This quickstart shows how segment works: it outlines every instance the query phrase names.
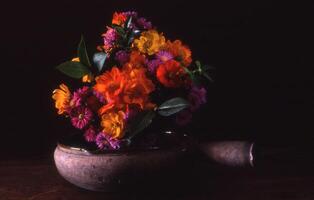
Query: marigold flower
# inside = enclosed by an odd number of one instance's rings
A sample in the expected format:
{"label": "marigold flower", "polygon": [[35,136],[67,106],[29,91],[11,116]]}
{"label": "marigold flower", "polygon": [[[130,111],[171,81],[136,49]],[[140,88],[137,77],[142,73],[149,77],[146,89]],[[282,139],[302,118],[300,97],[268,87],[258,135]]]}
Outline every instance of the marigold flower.
{"label": "marigold flower", "polygon": [[165,43],[165,37],[161,34],[160,34],[155,30],[147,30],[149,31],[142,32],[142,33],[139,39],[135,39],[133,43],[134,46],[138,48],[138,49],[141,53],[145,53],[149,55],[152,55],[159,51],[161,47],[163,47]]}
{"label": "marigold flower", "polygon": [[157,73],[157,77],[158,79],[164,86],[172,88],[177,88],[183,85],[186,81],[186,73],[180,63],[174,60],[170,60],[160,65],[159,66],[156,73]]}
{"label": "marigold flower", "polygon": [[123,101],[128,104],[134,104],[139,105],[141,109],[145,109],[150,102],[149,101],[149,94],[153,91],[154,91],[155,87],[153,83],[146,75],[146,70],[143,68],[139,68],[137,69],[133,69],[128,72],[128,80],[125,86],[123,93]]}
{"label": "marigold flower", "polygon": [[175,59],[181,62],[186,66],[190,65],[192,61],[191,55],[191,51],[187,46],[183,45],[181,41],[180,40],[176,40],[173,42],[172,42],[168,40],[165,46],[164,45],[164,49],[168,51],[173,55]]}
{"label": "marigold flower", "polygon": [[59,89],[55,89],[53,92],[52,98],[55,100],[55,106],[58,110],[58,114],[62,114],[68,110],[70,103],[71,93],[68,88],[65,84],[61,84],[59,87],[61,88]]}
{"label": "marigold flower", "polygon": [[97,77],[96,78],[96,83],[94,87],[94,90],[99,93],[102,94],[107,102],[111,102],[115,101],[115,100],[122,91],[125,84],[125,79],[124,75],[117,67],[113,67],[110,72],[108,71]]}
{"label": "marigold flower", "polygon": [[126,13],[119,13],[115,12],[113,15],[112,24],[118,25],[122,25],[126,22],[127,18],[127,17]]}
{"label": "marigold flower", "polygon": [[125,120],[124,122],[125,116],[124,112],[120,111],[117,112],[110,112],[103,115],[102,114],[101,124],[103,131],[104,132],[110,135],[111,138],[115,139],[119,139],[123,137],[124,136]]}

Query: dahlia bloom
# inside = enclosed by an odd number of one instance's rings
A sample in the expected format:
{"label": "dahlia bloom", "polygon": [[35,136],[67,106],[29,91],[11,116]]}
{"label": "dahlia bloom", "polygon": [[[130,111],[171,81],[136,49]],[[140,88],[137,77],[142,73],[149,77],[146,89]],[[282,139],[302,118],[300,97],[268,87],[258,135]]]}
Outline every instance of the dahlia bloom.
{"label": "dahlia bloom", "polygon": [[70,103],[71,106],[77,107],[82,105],[84,98],[86,98],[86,96],[87,96],[89,92],[89,88],[87,86],[83,86],[85,87],[80,88],[76,91],[73,94],[73,96]]}
{"label": "dahlia bloom", "polygon": [[139,39],[135,39],[133,43],[133,44],[141,53],[145,53],[149,55],[152,55],[156,53],[160,50],[160,48],[164,46],[165,42],[165,36],[164,38],[163,34],[159,34],[156,30],[147,30],[149,31],[142,32],[142,33]]}

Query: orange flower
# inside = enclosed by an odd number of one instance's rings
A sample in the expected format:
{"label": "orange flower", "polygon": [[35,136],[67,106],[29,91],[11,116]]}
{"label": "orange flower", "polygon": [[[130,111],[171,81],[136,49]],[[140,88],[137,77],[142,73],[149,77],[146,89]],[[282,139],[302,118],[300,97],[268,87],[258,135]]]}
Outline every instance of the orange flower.
{"label": "orange flower", "polygon": [[149,101],[149,94],[153,91],[154,91],[155,87],[153,83],[150,79],[147,78],[145,68],[140,68],[136,69],[128,69],[127,73],[128,75],[128,80],[123,93],[123,101],[128,104],[133,104],[137,105],[142,109],[150,109],[154,106]]}
{"label": "orange flower", "polygon": [[119,13],[115,12],[113,16],[112,23],[112,24],[119,25],[123,25],[127,19],[127,16],[123,13]]}
{"label": "orange flower", "polygon": [[180,63],[174,60],[170,60],[160,65],[159,66],[157,69],[157,77],[158,79],[164,86],[172,88],[176,88],[182,86],[185,82],[186,77],[186,73]]}
{"label": "orange flower", "polygon": [[63,114],[68,108],[69,107],[71,94],[68,88],[65,84],[61,84],[59,87],[61,88],[59,89],[55,89],[53,92],[52,98],[55,100],[55,106],[58,110],[58,114]]}
{"label": "orange flower", "polygon": [[172,42],[168,40],[164,48],[172,54],[175,58],[177,60],[181,62],[186,66],[190,65],[192,61],[191,55],[191,51],[190,50],[187,46],[183,45],[181,41],[180,40],[176,40],[173,42]]}
{"label": "orange flower", "polygon": [[102,94],[107,102],[110,103],[114,102],[118,97],[122,91],[125,84],[125,78],[124,76],[117,67],[113,67],[112,69],[97,77],[96,78],[96,83],[93,89]]}
{"label": "orange flower", "polygon": [[160,49],[165,43],[165,38],[162,33],[159,33],[155,30],[147,30],[149,31],[142,32],[140,37],[139,38],[134,40],[133,45],[134,46],[142,53],[145,53],[149,55],[152,55],[158,52]]}
{"label": "orange flower", "polygon": [[129,63],[131,63],[134,67],[138,68],[139,67],[143,67],[145,65],[146,61],[146,59],[144,55],[140,54],[140,52],[136,51],[132,51],[130,55],[130,58]]}
{"label": "orange flower", "polygon": [[101,123],[102,129],[103,127],[103,132],[111,136],[111,138],[116,139],[120,139],[124,136],[125,120],[124,122],[125,114],[125,113],[121,111],[117,111],[119,112],[112,112],[102,115]]}

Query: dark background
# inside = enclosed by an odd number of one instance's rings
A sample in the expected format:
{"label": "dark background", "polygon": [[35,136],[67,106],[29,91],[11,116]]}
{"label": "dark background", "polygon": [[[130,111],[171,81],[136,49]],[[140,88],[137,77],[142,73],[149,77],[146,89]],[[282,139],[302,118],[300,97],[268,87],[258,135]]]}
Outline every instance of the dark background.
{"label": "dark background", "polygon": [[197,137],[205,137],[209,139],[247,139],[272,144],[314,143],[313,136],[314,132],[313,119],[314,110],[313,53],[314,20],[313,3],[304,1],[294,1],[294,3],[271,1],[228,1],[224,0],[204,1],[119,1],[98,0],[100,1],[64,1],[60,3],[53,1],[36,1],[2,3],[1,22],[1,111],[0,151],[3,157],[51,154],[58,138],[72,130],[68,121],[57,115],[51,97],[51,92],[62,82],[71,83],[72,81],[56,71],[55,66],[75,56],[80,35],[83,33],[89,47],[94,47],[101,42],[101,34],[105,29],[105,25],[109,24],[114,11],[136,10],[140,15],[149,19],[169,39],[180,39],[192,49],[194,59],[198,59],[215,67],[214,76],[215,82],[208,85],[208,106],[199,113],[194,123],[188,131]]}

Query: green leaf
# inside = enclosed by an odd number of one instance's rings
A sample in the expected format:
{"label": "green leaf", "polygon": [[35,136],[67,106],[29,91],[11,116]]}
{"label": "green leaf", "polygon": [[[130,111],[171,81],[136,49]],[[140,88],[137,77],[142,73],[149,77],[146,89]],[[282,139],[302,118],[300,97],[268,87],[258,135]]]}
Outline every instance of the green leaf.
{"label": "green leaf", "polygon": [[83,36],[81,36],[81,38],[78,48],[78,56],[80,60],[81,63],[86,66],[90,67],[91,65],[89,58],[87,53],[86,46]]}
{"label": "green leaf", "polygon": [[173,98],[169,100],[168,100],[162,104],[157,108],[158,114],[159,114],[163,116],[169,116],[178,112],[188,107],[189,106],[189,102],[186,100],[182,98],[178,97],[174,98]]}
{"label": "green leaf", "polygon": [[149,110],[151,111],[144,111],[138,114],[131,122],[129,130],[130,134],[128,137],[130,139],[131,139],[135,136],[142,131],[151,124],[152,121],[156,114],[155,115],[155,111]]}
{"label": "green leaf", "polygon": [[130,26],[132,22],[132,16],[129,16],[128,19],[127,19],[124,27],[127,29],[131,27]]}
{"label": "green leaf", "polygon": [[82,77],[87,74],[91,73],[88,68],[81,63],[79,62],[78,62],[69,61],[65,62],[56,67],[58,70],[67,75],[73,78],[77,78],[77,79]]}
{"label": "green leaf", "polygon": [[93,61],[96,66],[97,67],[99,72],[101,72],[102,68],[103,69],[105,61],[107,57],[107,54],[103,52],[98,52],[100,53],[95,53],[93,57]]}

